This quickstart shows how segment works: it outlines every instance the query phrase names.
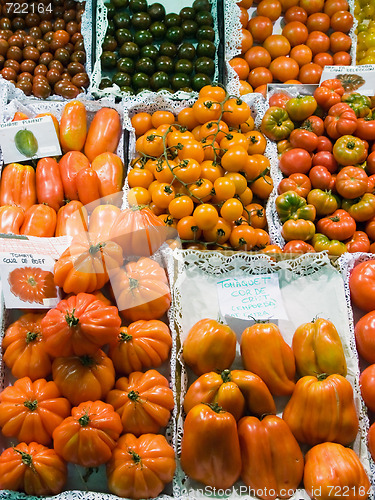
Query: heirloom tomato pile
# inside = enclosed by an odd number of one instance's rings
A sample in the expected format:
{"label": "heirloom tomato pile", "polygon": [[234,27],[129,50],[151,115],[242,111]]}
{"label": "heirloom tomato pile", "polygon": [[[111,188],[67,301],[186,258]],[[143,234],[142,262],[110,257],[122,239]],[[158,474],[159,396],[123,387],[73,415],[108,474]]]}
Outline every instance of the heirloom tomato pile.
{"label": "heirloom tomato pile", "polygon": [[182,109],[176,117],[171,111],[156,111],[152,114],[141,112],[134,115],[131,120],[137,136],[136,149],[138,155],[132,163],[132,168],[128,174],[129,189],[127,196],[130,205],[147,205],[168,226],[175,228],[184,244],[192,248],[231,248],[241,250],[268,250],[270,240],[266,228],[265,203],[274,187],[269,173],[270,161],[265,155],[267,143],[263,134],[255,128],[249,105],[240,98],[228,95],[223,87],[217,86],[204,86],[193,106]]}
{"label": "heirloom tomato pile", "polygon": [[[113,204],[118,202],[118,194],[122,189],[124,177],[123,160],[115,153],[122,133],[121,119],[117,111],[111,108],[100,108],[88,126],[86,107],[81,101],[70,101],[63,108],[60,124],[52,113],[42,113],[35,117],[51,116],[63,153],[62,157],[33,159],[20,163],[11,163],[3,167],[0,184],[0,232],[45,237],[81,234],[88,229],[88,210],[94,210],[89,222],[94,228],[102,217],[101,203],[109,204],[103,211],[109,211],[109,205],[114,211],[118,210]],[[18,146],[20,151],[29,157],[34,136],[27,128],[28,116],[17,111],[12,121],[22,120],[25,127]]]}
{"label": "heirloom tomato pile", "polygon": [[266,93],[266,85],[273,82],[315,84],[319,82],[324,65],[351,65],[350,51],[353,39],[348,34],[353,25],[353,15],[349,12],[348,0],[264,0],[258,1],[242,0],[238,3],[240,10],[240,21],[242,26],[240,54],[228,62],[240,78],[241,93],[245,94],[252,91]]}
{"label": "heirloom tomato pile", "polygon": [[328,251],[330,255],[340,255],[345,252],[373,251],[375,238],[374,226],[375,216],[375,162],[374,142],[375,138],[375,124],[373,102],[370,98],[357,93],[347,93],[344,87],[346,82],[335,79],[324,81],[315,91],[313,96],[290,97],[280,92],[270,97],[270,106],[263,118],[261,129],[266,136],[278,142],[279,167],[284,177],[277,187],[279,195],[276,199],[276,210],[282,224],[281,234],[287,243],[286,248],[291,252]]}
{"label": "heirloom tomato pile", "polygon": [[240,336],[241,369],[230,369],[236,358],[237,334],[228,326],[211,319],[201,319],[189,331],[182,348],[183,359],[188,368],[189,386],[183,400],[185,418],[180,460],[182,468],[188,477],[218,490],[228,490],[239,478],[259,498],[266,500],[292,496],[302,483],[308,494],[315,499],[329,499],[329,488],[351,488],[349,499],[367,499],[370,494],[370,481],[357,455],[350,447],[359,432],[359,422],[351,384],[347,378],[347,363],[339,332],[331,321],[317,317],[310,322],[301,325],[295,330],[290,347],[276,323],[258,322],[245,329]]}

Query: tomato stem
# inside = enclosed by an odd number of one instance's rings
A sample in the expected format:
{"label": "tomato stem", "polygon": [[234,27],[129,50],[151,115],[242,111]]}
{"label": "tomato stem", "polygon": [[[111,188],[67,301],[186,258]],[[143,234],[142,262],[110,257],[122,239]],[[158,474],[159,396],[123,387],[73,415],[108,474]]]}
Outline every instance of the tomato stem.
{"label": "tomato stem", "polygon": [[132,340],[133,338],[133,336],[123,332],[120,332],[119,337],[119,341],[122,342],[128,342]]}
{"label": "tomato stem", "polygon": [[38,401],[36,400],[28,400],[24,402],[24,406],[30,410],[31,411],[35,411],[38,407]]}
{"label": "tomato stem", "polygon": [[86,412],[83,416],[78,419],[79,424],[83,427],[85,427],[89,424],[90,420],[89,416]]}
{"label": "tomato stem", "polygon": [[128,397],[131,401],[136,402],[138,401],[139,397],[139,393],[136,391],[133,390],[128,393]]}
{"label": "tomato stem", "polygon": [[72,311],[70,314],[67,310],[65,317],[65,319],[69,327],[74,327],[78,325],[79,321],[79,319],[78,318],[74,316],[75,310],[75,308],[74,307]]}
{"label": "tomato stem", "polygon": [[91,245],[89,249],[89,253],[90,255],[94,255],[103,248],[104,248],[106,244],[105,242],[103,243],[99,242],[101,243],[99,243],[95,245]]}
{"label": "tomato stem", "polygon": [[209,403],[203,403],[205,404],[211,408],[215,413],[221,413],[226,411],[222,408],[222,407],[218,405],[218,403],[211,404]]}
{"label": "tomato stem", "polygon": [[228,369],[226,369],[221,372],[221,376],[223,383],[230,382],[231,380],[231,371]]}
{"label": "tomato stem", "polygon": [[143,468],[142,464],[142,460],[140,456],[134,451],[129,449],[128,452],[131,455],[132,459],[136,465],[141,465],[141,468]]}
{"label": "tomato stem", "polygon": [[29,454],[18,449],[14,447],[13,446],[13,450],[19,454],[21,455],[21,459],[24,465],[28,466],[29,467],[34,471],[32,472],[36,472],[34,467],[32,459],[32,455]]}
{"label": "tomato stem", "polygon": [[94,358],[88,355],[82,355],[84,356],[80,356],[79,359],[81,363],[84,367],[91,367],[95,365],[95,361]]}
{"label": "tomato stem", "polygon": [[138,280],[135,279],[130,277],[129,280],[129,284],[130,290],[132,290],[138,287]]}
{"label": "tomato stem", "polygon": [[34,287],[35,285],[36,287],[37,283],[34,277],[33,276],[29,276],[27,280],[27,283]]}
{"label": "tomato stem", "polygon": [[326,379],[329,375],[327,373],[323,373],[318,375],[317,376],[318,381],[322,381]]}
{"label": "tomato stem", "polygon": [[26,335],[26,343],[28,344],[36,340],[39,335],[39,332],[34,332],[28,331]]}

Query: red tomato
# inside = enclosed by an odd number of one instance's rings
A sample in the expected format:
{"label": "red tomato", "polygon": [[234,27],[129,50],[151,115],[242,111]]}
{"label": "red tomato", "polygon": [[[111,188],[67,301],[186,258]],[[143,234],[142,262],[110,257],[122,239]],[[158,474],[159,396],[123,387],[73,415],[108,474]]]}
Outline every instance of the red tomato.
{"label": "red tomato", "polygon": [[314,31],[309,34],[305,44],[312,50],[313,55],[323,52],[327,52],[330,47],[330,38],[326,34],[321,31]]}
{"label": "red tomato", "polygon": [[350,50],[352,43],[351,37],[347,35],[347,34],[339,32],[335,32],[330,35],[330,48],[331,52],[335,53],[339,52],[344,51],[346,52]]}
{"label": "red tomato", "polygon": [[273,22],[277,20],[280,16],[282,12],[282,6],[279,0],[260,0],[262,1],[258,4],[257,11],[257,15],[260,16],[265,16],[269,18]]}
{"label": "red tomato", "polygon": [[314,166],[319,165],[324,166],[332,173],[336,172],[338,168],[338,165],[332,153],[328,151],[321,151],[319,152],[314,154],[313,158],[312,159],[312,165]]}
{"label": "red tomato", "polygon": [[360,383],[362,397],[366,405],[371,411],[375,411],[375,363],[369,366],[361,373],[359,381]]}
{"label": "red tomato", "polygon": [[313,115],[304,120],[301,127],[312,132],[318,136],[322,136],[324,133],[324,123],[322,119],[317,116]]}
{"label": "red tomato", "polygon": [[309,178],[305,174],[299,173],[292,173],[289,177],[282,179],[278,187],[278,193],[280,194],[287,191],[295,191],[300,197],[306,198],[311,189],[311,183]]}
{"label": "red tomato", "polygon": [[305,129],[302,128],[298,129],[294,129],[290,135],[289,140],[293,148],[300,148],[304,149],[309,152],[313,152],[316,148],[318,143],[318,138],[316,134]]}
{"label": "red tomato", "polygon": [[309,16],[307,20],[306,25],[309,31],[309,32],[318,31],[325,33],[329,30],[330,26],[330,18],[328,15],[321,12],[317,12],[310,15]]}
{"label": "red tomato", "polygon": [[272,21],[268,17],[262,16],[257,16],[251,18],[247,27],[253,37],[254,41],[262,43],[266,40],[266,38],[272,34],[273,28]]}
{"label": "red tomato", "polygon": [[296,79],[298,75],[299,71],[299,67],[296,61],[288,57],[284,56],[280,56],[273,60],[270,65],[269,68],[274,78],[279,81],[284,82],[290,79]]}
{"label": "red tomato", "polygon": [[337,175],[336,182],[336,189],[338,193],[344,198],[350,199],[354,199],[363,195],[367,191],[368,187],[368,176],[362,168],[358,167],[350,166],[346,166],[339,171]]}
{"label": "red tomato", "polygon": [[287,151],[282,154],[279,161],[279,165],[280,169],[284,175],[289,175],[293,173],[302,173],[307,174],[311,168],[312,162],[310,154],[305,150],[300,148],[296,148]]}
{"label": "red tomato", "polygon": [[271,57],[268,51],[264,48],[260,46],[254,46],[249,49],[243,56],[248,65],[250,70],[259,67],[264,67],[268,68],[268,67],[271,62]]}
{"label": "red tomato", "polygon": [[333,148],[333,146],[331,141],[328,137],[321,135],[323,136],[318,137],[318,141],[317,152],[324,151],[332,152]]}
{"label": "red tomato", "polygon": [[323,218],[318,221],[316,227],[317,232],[321,233],[325,235],[330,239],[342,241],[351,238],[356,230],[356,223],[354,219],[350,216],[346,210],[338,209],[331,215]]}
{"label": "red tomato", "polygon": [[118,145],[122,131],[122,127],[120,117],[118,113],[115,109],[107,108],[102,108],[96,113],[88,131],[84,149],[85,154],[90,161],[92,161],[99,155],[106,152],[114,153]]}
{"label": "red tomato", "polygon": [[349,32],[353,25],[353,16],[350,12],[342,10],[343,11],[336,11],[331,17],[330,21],[330,25],[333,31],[337,31],[347,33]]}
{"label": "red tomato", "polygon": [[349,282],[352,302],[358,307],[364,311],[371,311],[375,310],[375,260],[367,260],[355,266],[351,274]]}
{"label": "red tomato", "polygon": [[322,72],[323,68],[318,64],[310,62],[310,63],[303,65],[300,69],[300,71],[298,77],[301,83],[306,84],[316,84],[319,82]]}
{"label": "red tomato", "polygon": [[291,49],[290,43],[286,37],[282,35],[271,35],[264,41],[263,46],[270,54],[272,59],[275,59],[276,57],[288,55]]}
{"label": "red tomato", "polygon": [[282,33],[289,41],[292,47],[297,46],[295,45],[305,44],[306,40],[307,40],[309,35],[307,27],[301,22],[297,21],[293,21],[285,25],[282,31]]}
{"label": "red tomato", "polygon": [[59,166],[55,159],[51,158],[43,158],[38,161],[36,172],[36,190],[38,203],[46,203],[57,212],[64,202],[64,193],[62,181],[61,179]]}
{"label": "red tomato", "polygon": [[373,460],[375,460],[375,423],[371,425],[369,429],[367,438],[368,442],[368,447]]}
{"label": "red tomato", "polygon": [[313,62],[319,65],[323,68],[327,65],[333,65],[333,59],[332,55],[327,52],[323,52],[315,55],[313,59]]}
{"label": "red tomato", "polygon": [[313,189],[330,190],[333,188],[333,184],[332,175],[326,167],[322,166],[315,166],[309,171],[309,176]]}
{"label": "red tomato", "polygon": [[323,10],[324,4],[324,0],[300,0],[299,5],[306,10],[307,14],[310,15],[318,12],[322,12]]}
{"label": "red tomato", "polygon": [[236,57],[229,61],[229,65],[231,66],[238,76],[239,78],[243,80],[247,78],[249,74],[249,66],[245,59],[241,57]]}
{"label": "red tomato", "polygon": [[331,17],[335,12],[343,10],[345,11],[349,10],[349,6],[347,0],[327,0],[324,6],[324,13],[325,13]]}
{"label": "red tomato", "polygon": [[256,88],[262,85],[264,85],[268,83],[272,83],[273,79],[273,76],[270,70],[264,67],[258,67],[253,69],[250,73],[248,77],[248,81],[253,88]]}
{"label": "red tomato", "polygon": [[291,97],[282,92],[280,92],[273,94],[269,99],[269,104],[270,106],[274,106],[284,108],[286,103],[290,98]]}
{"label": "red tomato", "polygon": [[336,65],[344,65],[342,66],[350,65],[351,63],[351,55],[348,53],[344,51],[337,51],[333,56],[333,64]]}
{"label": "red tomato", "polygon": [[283,253],[300,254],[311,253],[315,253],[313,246],[301,240],[292,240],[286,244],[283,250]]}
{"label": "red tomato", "polygon": [[312,60],[312,52],[310,48],[303,44],[302,44],[294,46],[290,52],[290,57],[294,59],[298,64],[300,67],[311,62]]}
{"label": "red tomato", "polygon": [[24,221],[20,229],[20,234],[42,237],[53,237],[55,233],[57,218],[56,211],[50,206],[42,204],[36,204],[26,210]]}
{"label": "red tomato", "polygon": [[367,171],[370,175],[375,174],[375,151],[372,151],[368,156],[366,162],[366,169]]}
{"label": "red tomato", "polygon": [[295,21],[302,22],[300,23],[306,24],[306,22],[308,17],[307,12],[303,8],[296,5],[289,8],[287,10],[284,15],[284,19],[286,23],[289,23]]}

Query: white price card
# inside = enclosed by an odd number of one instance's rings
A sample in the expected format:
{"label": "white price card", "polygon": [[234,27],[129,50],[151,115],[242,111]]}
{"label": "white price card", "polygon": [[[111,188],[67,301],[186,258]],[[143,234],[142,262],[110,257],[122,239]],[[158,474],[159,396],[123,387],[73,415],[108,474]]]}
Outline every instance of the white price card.
{"label": "white price card", "polygon": [[40,158],[58,156],[62,154],[59,141],[53,121],[50,116],[17,121],[0,124],[0,146],[3,154],[4,162],[6,164]]}
{"label": "white price card", "polygon": [[229,316],[235,318],[249,320],[288,319],[281,294],[279,280],[277,273],[241,277],[234,277],[218,280],[217,285],[217,289],[219,305],[222,316]]}
{"label": "white price card", "polygon": [[375,64],[366,64],[368,65],[352,66],[325,66],[322,73],[320,83],[329,79],[339,79],[344,87],[346,93],[350,93],[354,92],[362,94],[362,95],[371,96],[375,95]]}
{"label": "white price card", "polygon": [[55,284],[53,271],[55,260],[50,256],[25,253],[8,252],[0,254],[0,270],[1,280],[5,303],[6,308],[11,309],[19,308],[26,309],[43,309],[55,307],[61,299],[58,288]]}

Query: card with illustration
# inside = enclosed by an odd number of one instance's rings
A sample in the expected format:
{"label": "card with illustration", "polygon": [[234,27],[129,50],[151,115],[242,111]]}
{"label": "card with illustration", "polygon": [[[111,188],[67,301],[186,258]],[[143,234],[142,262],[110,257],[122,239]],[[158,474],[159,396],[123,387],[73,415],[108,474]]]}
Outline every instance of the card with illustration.
{"label": "card with illustration", "polygon": [[321,76],[320,83],[329,79],[339,79],[347,93],[356,92],[368,96],[375,96],[375,64],[366,64],[368,65],[352,66],[325,66]]}

